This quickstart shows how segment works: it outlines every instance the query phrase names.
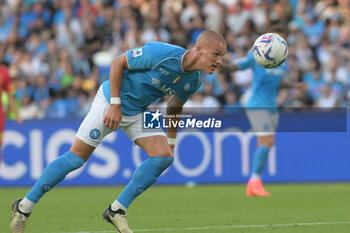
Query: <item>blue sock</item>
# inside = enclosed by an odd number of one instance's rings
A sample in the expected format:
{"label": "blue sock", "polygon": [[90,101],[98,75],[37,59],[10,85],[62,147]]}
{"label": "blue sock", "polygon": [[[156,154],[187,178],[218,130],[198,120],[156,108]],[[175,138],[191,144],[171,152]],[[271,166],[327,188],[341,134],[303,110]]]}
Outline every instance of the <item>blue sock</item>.
{"label": "blue sock", "polygon": [[253,160],[252,170],[252,174],[259,175],[259,177],[262,173],[264,169],[268,156],[268,155],[270,148],[268,148],[264,145],[262,144],[255,152]]}
{"label": "blue sock", "polygon": [[68,151],[62,155],[52,162],[45,168],[43,172],[30,191],[26,194],[27,199],[35,203],[37,203],[44,193],[48,191],[56,185],[65,178],[68,173],[80,167],[84,164],[84,160],[71,152]]}
{"label": "blue sock", "polygon": [[128,208],[132,201],[139,195],[152,185],[156,181],[163,171],[171,165],[174,159],[173,157],[149,157],[146,161],[141,164],[134,172],[131,180],[129,183],[117,199],[119,203]]}

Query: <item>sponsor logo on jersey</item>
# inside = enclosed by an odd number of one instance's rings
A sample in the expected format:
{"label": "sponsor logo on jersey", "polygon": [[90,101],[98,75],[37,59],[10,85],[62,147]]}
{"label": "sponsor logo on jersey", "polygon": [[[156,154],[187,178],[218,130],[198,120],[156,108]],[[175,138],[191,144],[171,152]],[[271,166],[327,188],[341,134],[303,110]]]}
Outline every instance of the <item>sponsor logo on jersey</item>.
{"label": "sponsor logo on jersey", "polygon": [[163,74],[163,75],[167,76],[171,73],[165,69],[161,67],[162,68],[160,68],[157,70]]}
{"label": "sponsor logo on jersey", "polygon": [[151,80],[152,84],[159,86],[160,86],[161,82],[160,80],[154,77],[152,77],[152,82]]}
{"label": "sponsor logo on jersey", "polygon": [[164,94],[169,95],[173,95],[177,92],[176,91],[167,86],[161,82],[161,80],[154,77],[152,77],[152,81],[151,79],[152,84],[157,86],[159,90],[163,92]]}

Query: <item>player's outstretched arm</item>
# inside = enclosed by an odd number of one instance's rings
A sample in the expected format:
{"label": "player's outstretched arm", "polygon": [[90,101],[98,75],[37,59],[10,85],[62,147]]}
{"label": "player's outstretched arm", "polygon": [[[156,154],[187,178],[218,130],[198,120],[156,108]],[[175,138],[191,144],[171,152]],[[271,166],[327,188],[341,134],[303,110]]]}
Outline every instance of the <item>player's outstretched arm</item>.
{"label": "player's outstretched arm", "polygon": [[240,69],[237,64],[230,60],[225,60],[222,65],[220,69],[220,71],[225,72],[235,72],[239,70],[240,70]]}
{"label": "player's outstretched arm", "polygon": [[120,90],[122,82],[122,78],[124,69],[128,69],[128,66],[126,60],[126,56],[127,55],[123,54],[112,61],[110,69],[110,91],[111,95],[110,104],[109,110],[104,118],[104,122],[106,126],[110,128],[115,130],[119,128],[118,127],[122,117],[122,113],[120,95]]}
{"label": "player's outstretched arm", "polygon": [[[167,123],[170,121],[174,122],[178,122],[181,118],[180,116],[181,116],[183,108],[184,103],[180,101],[178,97],[176,95],[172,95],[169,100],[167,106],[166,115],[167,115],[166,119]],[[166,124],[170,126],[167,130],[167,136],[169,145],[173,153],[176,139],[178,124]]]}

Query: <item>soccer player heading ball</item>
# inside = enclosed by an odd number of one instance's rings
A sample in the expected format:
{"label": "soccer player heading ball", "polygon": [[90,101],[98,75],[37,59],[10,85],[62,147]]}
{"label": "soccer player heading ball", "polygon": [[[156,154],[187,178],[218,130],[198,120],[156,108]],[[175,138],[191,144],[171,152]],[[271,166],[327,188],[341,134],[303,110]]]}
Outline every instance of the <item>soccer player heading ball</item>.
{"label": "soccer player heading ball", "polygon": [[[149,43],[142,47],[131,50],[113,60],[110,69],[110,79],[101,85],[92,104],[90,111],[83,121],[77,133],[74,143],[70,149],[47,166],[35,184],[23,199],[15,200],[12,206],[13,216],[10,225],[11,233],[20,233],[24,232],[26,222],[34,206],[45,193],[62,181],[67,174],[83,165],[89,158],[95,149],[106,135],[118,129],[122,129],[130,139],[143,149],[149,156],[134,172],[129,183],[115,201],[104,210],[103,218],[112,224],[122,233],[133,233],[128,225],[126,217],[126,210],[136,197],[146,190],[156,181],[163,171],[172,164],[176,135],[176,128],[168,128],[167,138],[163,132],[146,132],[141,130],[141,114],[150,104],[160,97],[171,94],[167,107],[167,113],[172,115],[181,114],[183,105],[188,99],[201,85],[201,71],[212,73],[221,65],[223,57],[226,52],[226,43],[222,36],[213,31],[204,31],[198,36],[195,46],[190,50],[164,43],[154,42]],[[178,82],[172,81],[181,77]]]}

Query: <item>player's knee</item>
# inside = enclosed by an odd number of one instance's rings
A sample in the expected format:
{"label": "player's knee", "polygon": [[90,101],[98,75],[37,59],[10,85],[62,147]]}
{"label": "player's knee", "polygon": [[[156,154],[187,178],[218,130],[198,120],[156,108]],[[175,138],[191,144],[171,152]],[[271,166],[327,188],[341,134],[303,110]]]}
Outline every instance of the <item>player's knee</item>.
{"label": "player's knee", "polygon": [[263,144],[268,148],[271,148],[274,144],[274,140],[272,139],[267,141]]}
{"label": "player's knee", "polygon": [[266,137],[261,137],[259,141],[261,142],[259,143],[265,146],[265,147],[270,148],[274,145],[275,141],[275,140],[274,136],[264,136]]}
{"label": "player's knee", "polygon": [[171,157],[173,156],[171,151],[170,148],[166,147],[159,147],[161,148],[156,148],[158,149],[148,153],[150,154],[148,155],[155,157]]}
{"label": "player's knee", "polygon": [[86,162],[89,158],[93,152],[95,148],[84,143],[76,144],[75,142],[72,147],[70,149],[71,152],[82,159]]}

